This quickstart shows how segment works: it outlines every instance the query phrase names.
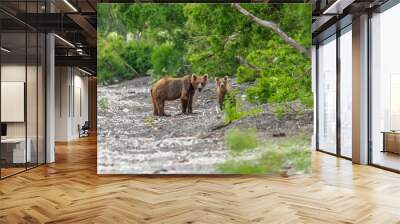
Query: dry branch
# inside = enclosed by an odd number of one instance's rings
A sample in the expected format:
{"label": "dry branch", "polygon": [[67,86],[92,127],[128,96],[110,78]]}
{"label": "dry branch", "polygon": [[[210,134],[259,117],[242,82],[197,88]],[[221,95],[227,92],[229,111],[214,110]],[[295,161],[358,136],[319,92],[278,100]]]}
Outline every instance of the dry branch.
{"label": "dry branch", "polygon": [[294,48],[299,52],[305,56],[309,58],[311,57],[310,53],[310,49],[308,49],[297,42],[283,31],[284,30],[281,30],[277,24],[271,21],[261,19],[257,17],[242,7],[241,7],[239,3],[232,3],[232,6],[238,10],[241,13],[246,16],[251,20],[264,27],[269,28],[275,33],[281,37],[285,42]]}

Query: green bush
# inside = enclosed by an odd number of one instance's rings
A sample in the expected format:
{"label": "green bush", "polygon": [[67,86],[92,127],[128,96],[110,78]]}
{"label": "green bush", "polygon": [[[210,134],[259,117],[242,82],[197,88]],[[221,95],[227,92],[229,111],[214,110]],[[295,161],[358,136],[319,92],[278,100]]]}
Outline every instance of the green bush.
{"label": "green bush", "polygon": [[247,116],[254,116],[262,112],[262,108],[252,108],[248,110],[244,110],[240,100],[236,100],[235,97],[236,94],[233,91],[229,96],[225,98],[224,105],[224,110],[225,114],[224,119],[225,123],[229,123]]}
{"label": "green bush", "polygon": [[278,106],[275,106],[274,111],[278,119],[281,120],[287,112],[286,108],[280,105],[276,105]]}
{"label": "green bush", "polygon": [[224,173],[231,174],[265,174],[266,172],[265,168],[259,165],[257,161],[252,161],[248,160],[240,161],[229,160],[224,163],[220,164],[217,165],[217,170]]}
{"label": "green bush", "polygon": [[251,52],[247,57],[246,60],[253,65],[259,68],[257,72],[245,66],[239,66],[237,72],[238,82],[256,81],[253,87],[248,88],[247,93],[248,97],[251,102],[270,103],[275,103],[290,102],[298,100],[308,107],[311,107],[313,99],[310,86],[311,86],[311,68],[310,59],[306,58],[288,46],[281,44],[281,40],[275,39],[271,39],[268,43],[268,48]]}
{"label": "green bush", "polygon": [[232,152],[240,153],[241,152],[245,150],[257,148],[259,142],[257,138],[255,129],[248,129],[244,130],[234,129],[230,129],[227,133],[225,137],[225,143],[229,148]]}
{"label": "green bush", "polygon": [[152,67],[151,59],[152,51],[153,50],[151,45],[150,44],[143,41],[137,41],[131,40],[133,41],[128,41],[120,50],[120,54],[121,58],[135,70],[139,75],[145,75]]}
{"label": "green bush", "polygon": [[153,66],[154,73],[157,77],[161,77],[166,75],[170,75],[173,76],[177,74],[181,66],[181,56],[179,51],[176,51],[174,45],[171,43],[165,43],[154,49],[151,57],[151,61]]}
{"label": "green bush", "polygon": [[98,65],[98,82],[105,84],[109,84],[115,82],[127,79],[131,79],[134,77],[135,71],[121,56],[118,52],[124,47],[125,41],[119,35],[110,34],[107,38],[99,41],[98,44],[98,52],[97,57]]}
{"label": "green bush", "polygon": [[[254,82],[253,86],[247,90],[248,99],[256,103],[279,103],[299,101],[308,107],[312,106],[313,100],[311,89],[311,59],[298,52],[290,46],[279,36],[270,29],[261,26],[253,22],[228,4],[164,4],[160,5],[148,4],[98,4],[98,28],[99,32],[98,45],[98,80],[104,84],[130,79],[139,75],[150,74],[154,80],[166,75],[177,76],[193,73],[208,74],[212,77],[216,76],[221,77],[226,75],[235,76],[238,82]],[[312,7],[308,4],[244,4],[240,4],[257,17],[275,22],[287,34],[297,42],[306,48],[310,48],[312,40],[310,31],[311,27]],[[227,121],[238,119],[246,114],[238,108],[227,109]],[[124,39],[133,39],[128,42]],[[127,37],[132,34],[132,38]]]}
{"label": "green bush", "polygon": [[258,76],[256,72],[256,71],[253,70],[249,68],[244,66],[239,66],[237,70],[237,79],[238,83],[242,83],[246,82],[255,81]]}
{"label": "green bush", "polygon": [[[287,137],[277,142],[265,142],[252,151],[254,153],[259,156],[254,159],[249,160],[234,152],[232,153],[232,157],[223,163],[217,165],[216,167],[219,171],[224,173],[247,174],[257,174],[280,173],[284,166],[290,166],[297,172],[301,172],[306,173],[310,172],[311,164],[311,152],[309,148],[309,136],[304,134],[300,134],[297,136]],[[250,150],[246,149],[241,151],[243,153]]]}
{"label": "green bush", "polygon": [[98,104],[99,107],[101,111],[106,111],[108,109],[109,103],[107,98],[105,97],[103,97],[99,99]]}

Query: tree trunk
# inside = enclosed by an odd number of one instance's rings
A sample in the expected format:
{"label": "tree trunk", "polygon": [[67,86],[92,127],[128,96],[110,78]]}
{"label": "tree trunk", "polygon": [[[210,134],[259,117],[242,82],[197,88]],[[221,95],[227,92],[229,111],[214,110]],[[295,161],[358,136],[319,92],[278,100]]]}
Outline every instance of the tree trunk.
{"label": "tree trunk", "polygon": [[242,7],[241,7],[239,3],[232,3],[232,6],[238,10],[241,13],[246,16],[251,20],[264,27],[269,28],[278,35],[288,44],[294,48],[300,53],[309,58],[311,57],[310,50],[303,46],[297,42],[283,31],[281,30],[277,24],[271,21],[261,19],[257,17]]}

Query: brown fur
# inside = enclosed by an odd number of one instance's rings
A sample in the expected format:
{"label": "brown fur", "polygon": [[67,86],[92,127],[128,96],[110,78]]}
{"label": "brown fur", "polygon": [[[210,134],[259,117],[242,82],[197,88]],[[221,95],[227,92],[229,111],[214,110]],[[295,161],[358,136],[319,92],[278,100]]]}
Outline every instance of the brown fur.
{"label": "brown fur", "polygon": [[165,77],[156,82],[152,87],[150,91],[153,105],[153,112],[155,116],[167,116],[164,111],[165,101],[170,101],[178,99],[181,99],[182,107],[182,113],[193,113],[192,109],[193,97],[196,89],[200,91],[204,88],[208,81],[208,75],[201,76],[191,75],[187,75],[179,78]]}
{"label": "brown fur", "polygon": [[228,76],[223,77],[225,78],[215,78],[217,89],[217,96],[219,105],[221,110],[223,110],[224,106],[224,101],[228,94],[230,94],[232,89],[228,81]]}

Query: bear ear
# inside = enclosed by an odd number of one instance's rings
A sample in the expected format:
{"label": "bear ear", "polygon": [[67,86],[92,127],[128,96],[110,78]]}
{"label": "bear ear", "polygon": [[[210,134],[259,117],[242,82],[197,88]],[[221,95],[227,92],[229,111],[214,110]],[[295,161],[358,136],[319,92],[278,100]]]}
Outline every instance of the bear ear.
{"label": "bear ear", "polygon": [[196,81],[197,76],[194,74],[191,75],[191,80],[194,81]]}
{"label": "bear ear", "polygon": [[217,77],[215,77],[215,82],[218,82],[219,80],[219,78]]}
{"label": "bear ear", "polygon": [[224,76],[224,80],[227,81],[228,80],[228,76]]}
{"label": "bear ear", "polygon": [[205,80],[208,80],[208,74],[205,74],[204,77]]}

